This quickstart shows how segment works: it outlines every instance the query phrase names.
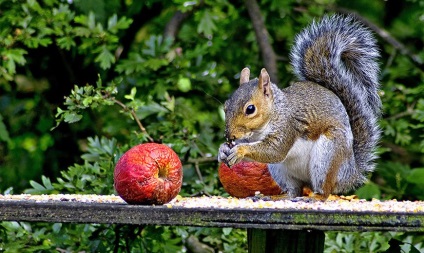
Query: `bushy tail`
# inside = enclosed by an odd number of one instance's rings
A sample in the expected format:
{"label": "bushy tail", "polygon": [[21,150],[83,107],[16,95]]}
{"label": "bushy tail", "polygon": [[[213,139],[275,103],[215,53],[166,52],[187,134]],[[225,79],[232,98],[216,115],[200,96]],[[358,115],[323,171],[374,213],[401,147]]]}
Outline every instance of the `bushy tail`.
{"label": "bushy tail", "polygon": [[380,55],[374,38],[371,32],[350,16],[345,17],[337,15],[332,16],[325,16],[320,22],[314,22],[297,36],[291,54],[292,65],[297,76],[301,79],[315,82],[331,90],[338,95],[345,107],[349,116],[354,138],[354,144],[355,158],[358,168],[364,172],[370,172],[374,170],[373,160],[375,159],[374,150],[380,136],[380,131],[377,124],[381,109],[381,101],[378,95],[379,81],[378,83],[379,66],[376,60]]}

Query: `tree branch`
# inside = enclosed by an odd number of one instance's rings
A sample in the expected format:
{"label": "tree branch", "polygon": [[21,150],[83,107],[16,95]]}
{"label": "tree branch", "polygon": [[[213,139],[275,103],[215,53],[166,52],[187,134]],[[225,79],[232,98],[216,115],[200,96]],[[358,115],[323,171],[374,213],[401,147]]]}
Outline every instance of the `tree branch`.
{"label": "tree branch", "polygon": [[278,75],[277,66],[276,61],[277,63],[277,58],[275,53],[270,42],[269,34],[266,28],[263,16],[261,14],[260,9],[256,0],[246,0],[245,3],[247,9],[255,32],[257,42],[258,42],[262,56],[263,63],[268,72],[273,83],[278,83]]}
{"label": "tree branch", "polygon": [[198,158],[190,158],[185,162],[191,163],[195,163],[193,164],[200,163],[217,162],[217,157],[202,157]]}
{"label": "tree branch", "polygon": [[211,253],[215,252],[213,248],[204,243],[201,242],[196,236],[192,235],[191,235],[187,238],[186,243],[186,245],[190,252],[197,253]]}
{"label": "tree branch", "polygon": [[112,97],[113,102],[117,104],[122,107],[125,111],[129,111],[132,116],[138,125],[141,131],[145,134],[147,138],[150,142],[154,142],[154,140],[147,132],[147,131],[142,124],[138,118],[134,110],[129,108],[124,104],[120,101]]}
{"label": "tree branch", "polygon": [[199,163],[195,163],[194,165],[195,169],[196,172],[198,177],[201,182],[205,182],[203,181],[203,177],[199,167]]}
{"label": "tree branch", "polygon": [[188,12],[182,13],[181,11],[177,11],[171,19],[166,25],[164,31],[164,36],[165,40],[167,38],[175,39],[176,36],[182,23],[191,13],[192,12]]}
{"label": "tree branch", "polygon": [[407,107],[405,111],[399,113],[386,118],[386,120],[396,120],[404,117],[413,115],[415,113],[415,109],[414,109],[416,105],[417,101],[414,101],[411,105],[407,105]]}
{"label": "tree branch", "polygon": [[173,16],[166,25],[164,30],[164,34],[163,35],[165,39],[168,38],[175,39],[184,20],[190,16],[194,12],[200,8],[204,5],[204,0],[200,0],[200,1],[188,11],[184,12],[178,11],[175,12]]}
{"label": "tree branch", "polygon": [[[127,58],[130,48],[134,41],[136,35],[140,28],[151,20],[155,18],[160,14],[163,9],[163,3],[158,1],[150,5],[143,5],[140,10],[130,17],[133,21],[129,27],[129,28],[125,30],[125,34],[120,38],[120,42],[122,46],[122,51],[119,57],[122,58]],[[127,8],[135,8],[132,6],[137,4],[132,4],[132,5]]]}

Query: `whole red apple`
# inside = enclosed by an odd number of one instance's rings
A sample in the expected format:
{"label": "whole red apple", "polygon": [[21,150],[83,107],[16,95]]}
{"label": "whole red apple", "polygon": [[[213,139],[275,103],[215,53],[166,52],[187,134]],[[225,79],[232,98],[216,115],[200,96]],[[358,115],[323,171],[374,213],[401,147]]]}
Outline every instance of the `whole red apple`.
{"label": "whole red apple", "polygon": [[145,143],[133,147],[122,155],[115,167],[114,174],[114,186],[120,197],[130,204],[163,204],[167,203],[177,196],[181,189],[183,172],[181,162],[177,154],[170,148],[164,144],[150,143]]}
{"label": "whole red apple", "polygon": [[242,161],[229,168],[226,164],[222,163],[219,168],[218,172],[219,178],[224,188],[232,197],[243,198],[251,196],[255,196],[255,191],[265,195],[278,195],[282,194],[282,190],[273,179],[268,171],[267,164],[251,161]]}

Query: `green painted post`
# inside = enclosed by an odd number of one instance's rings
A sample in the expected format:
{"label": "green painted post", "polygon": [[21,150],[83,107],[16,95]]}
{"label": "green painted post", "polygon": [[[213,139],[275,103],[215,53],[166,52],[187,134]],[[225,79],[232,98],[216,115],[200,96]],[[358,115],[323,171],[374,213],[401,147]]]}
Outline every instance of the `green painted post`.
{"label": "green painted post", "polygon": [[248,248],[248,252],[251,253],[262,253],[266,252],[267,231],[269,231],[270,230],[259,229],[255,229],[251,228],[247,230]]}
{"label": "green painted post", "polygon": [[249,253],[322,253],[324,250],[325,235],[323,231],[313,230],[288,230],[266,229],[248,229],[248,249]]}

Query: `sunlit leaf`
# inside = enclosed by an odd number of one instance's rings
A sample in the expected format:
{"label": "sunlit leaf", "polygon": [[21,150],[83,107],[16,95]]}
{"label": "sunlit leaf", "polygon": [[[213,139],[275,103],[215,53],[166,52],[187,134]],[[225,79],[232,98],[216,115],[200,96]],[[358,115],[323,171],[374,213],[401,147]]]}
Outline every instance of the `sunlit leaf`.
{"label": "sunlit leaf", "polygon": [[64,117],[64,121],[68,123],[74,123],[79,121],[80,119],[81,121],[82,115],[80,115],[74,112],[66,112]]}

